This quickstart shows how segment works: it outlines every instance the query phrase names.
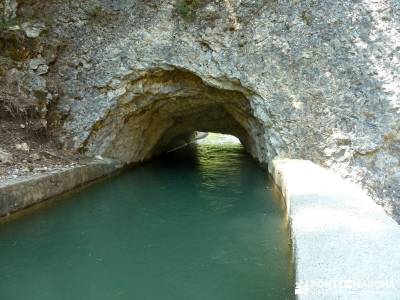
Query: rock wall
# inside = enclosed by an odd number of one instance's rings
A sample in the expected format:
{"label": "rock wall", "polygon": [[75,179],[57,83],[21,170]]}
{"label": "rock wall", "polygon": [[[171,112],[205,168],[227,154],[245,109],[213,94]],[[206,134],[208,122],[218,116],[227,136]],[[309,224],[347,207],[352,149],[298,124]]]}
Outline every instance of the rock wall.
{"label": "rock wall", "polygon": [[[130,162],[148,158],[163,144],[175,137],[196,129],[236,134],[259,162],[267,162],[276,157],[308,159],[335,170],[345,177],[362,185],[391,214],[400,215],[400,2],[393,0],[326,1],[296,0],[284,1],[272,0],[256,1],[242,0],[204,1],[200,0],[152,1],[103,0],[79,1],[18,1],[18,7],[9,0],[3,3],[8,19],[16,20],[19,34],[29,43],[35,42],[36,48],[24,46],[30,53],[17,62],[9,55],[1,54],[2,79],[13,80],[32,98],[42,99],[41,109],[54,135],[63,147],[92,155],[99,154]],[[2,30],[8,34],[16,28],[6,25]],[[10,84],[5,90],[12,91]]]}

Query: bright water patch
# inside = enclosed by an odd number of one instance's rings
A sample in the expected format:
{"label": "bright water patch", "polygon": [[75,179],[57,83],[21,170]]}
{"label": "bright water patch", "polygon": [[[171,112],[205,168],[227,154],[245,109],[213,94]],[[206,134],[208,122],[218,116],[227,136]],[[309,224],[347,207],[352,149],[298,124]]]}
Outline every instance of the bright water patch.
{"label": "bright water patch", "polygon": [[211,145],[215,146],[222,145],[240,145],[240,140],[234,136],[231,135],[221,134],[209,132],[210,133],[205,133],[207,134],[206,138],[201,139],[195,142],[198,144],[201,145]]}
{"label": "bright water patch", "polygon": [[181,150],[160,159],[152,161],[113,178],[91,186],[78,193],[14,220],[0,225],[0,299],[15,300],[75,299],[202,300],[224,300],[293,299],[293,283],[291,274],[287,231],[279,201],[273,195],[266,178],[267,174],[245,153],[240,145],[225,144],[216,146],[205,144],[195,148]]}

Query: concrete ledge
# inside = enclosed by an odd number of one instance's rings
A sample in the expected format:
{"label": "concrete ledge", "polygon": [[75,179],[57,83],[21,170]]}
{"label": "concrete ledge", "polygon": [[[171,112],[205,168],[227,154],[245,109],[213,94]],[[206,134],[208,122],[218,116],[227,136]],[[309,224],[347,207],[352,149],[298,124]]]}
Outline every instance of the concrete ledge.
{"label": "concrete ledge", "polygon": [[287,205],[288,218],[294,254],[297,299],[400,299],[400,226],[384,212],[383,208],[379,206],[356,185],[346,181],[337,175],[309,161],[297,160],[275,160],[270,165],[270,171],[276,183],[281,190]]}
{"label": "concrete ledge", "polygon": [[0,216],[4,216],[27,207],[68,191],[74,188],[109,174],[118,169],[119,165],[115,162],[110,160],[96,160],[64,170],[56,171],[40,175],[28,176],[27,177],[9,180],[0,183]]}

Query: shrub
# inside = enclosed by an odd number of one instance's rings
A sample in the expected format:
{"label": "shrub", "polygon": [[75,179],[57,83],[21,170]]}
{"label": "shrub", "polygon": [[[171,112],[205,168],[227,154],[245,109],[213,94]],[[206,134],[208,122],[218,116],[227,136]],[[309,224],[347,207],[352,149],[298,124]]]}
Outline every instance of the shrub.
{"label": "shrub", "polygon": [[87,6],[86,12],[89,16],[93,18],[97,17],[102,13],[103,9],[103,7],[98,3],[92,3],[88,8]]}
{"label": "shrub", "polygon": [[190,17],[195,15],[195,12],[196,10],[199,6],[201,2],[201,0],[176,0],[176,8],[179,14],[180,15],[184,18]]}
{"label": "shrub", "polygon": [[179,14],[183,17],[188,17],[190,15],[191,11],[190,7],[189,6],[186,2],[185,0],[178,0],[176,4],[177,6],[177,10]]}
{"label": "shrub", "polygon": [[0,16],[0,31],[4,31],[8,30],[12,27],[14,27],[18,25],[16,21],[14,20],[8,20],[4,18],[1,18]]}

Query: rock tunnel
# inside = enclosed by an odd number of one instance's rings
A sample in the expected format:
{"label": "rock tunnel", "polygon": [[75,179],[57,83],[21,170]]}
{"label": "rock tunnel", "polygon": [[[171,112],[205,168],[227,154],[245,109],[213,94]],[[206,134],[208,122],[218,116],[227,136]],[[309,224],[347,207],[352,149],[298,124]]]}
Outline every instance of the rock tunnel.
{"label": "rock tunnel", "polygon": [[260,155],[265,152],[262,140],[263,136],[262,126],[253,113],[251,102],[243,91],[223,89],[205,83],[201,78],[190,72],[175,69],[173,70],[157,70],[139,79],[123,82],[123,92],[118,97],[115,106],[107,114],[105,118],[100,120],[94,124],[90,134],[82,149],[85,153],[114,158],[126,164],[146,160],[157,154],[177,138],[189,135],[195,131],[216,132],[236,136],[253,157],[261,161]]}

